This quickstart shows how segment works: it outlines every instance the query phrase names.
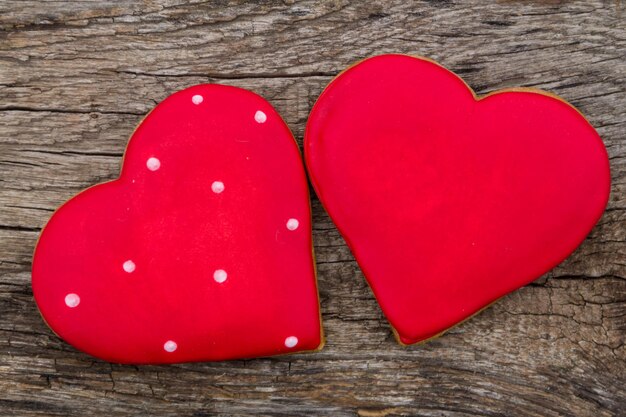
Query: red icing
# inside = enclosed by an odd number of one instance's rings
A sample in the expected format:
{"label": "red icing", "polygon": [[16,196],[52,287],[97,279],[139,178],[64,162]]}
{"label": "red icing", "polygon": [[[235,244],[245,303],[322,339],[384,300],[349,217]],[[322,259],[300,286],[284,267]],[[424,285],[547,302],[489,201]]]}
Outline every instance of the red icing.
{"label": "red icing", "polygon": [[502,92],[477,100],[463,81],[451,72],[427,60],[398,55],[383,55],[360,62],[337,77],[325,90],[311,112],[305,135],[305,157],[314,188],[351,248],[387,318],[398,333],[401,342],[409,344],[428,339],[462,321],[505,294],[533,281],[566,258],[579,245],[600,217],[608,200],[610,181],[608,158],[601,139],[589,123],[569,104],[539,91]]}
{"label": "red icing", "polygon": [[[174,94],[157,106],[138,127],[128,144],[120,178],[85,190],[62,206],[53,216],[40,236],[33,263],[33,293],[44,318],[56,333],[80,350],[115,363],[165,363],[254,357],[317,349],[322,341],[312,250],[309,196],[300,154],[289,129],[269,103],[249,91],[226,86],[200,85]],[[68,294],[79,295],[78,306],[69,308],[65,300]],[[286,223],[293,218],[298,220],[298,228],[289,231]],[[256,111],[262,111],[267,120],[259,123]],[[77,302],[72,295],[68,303]]]}

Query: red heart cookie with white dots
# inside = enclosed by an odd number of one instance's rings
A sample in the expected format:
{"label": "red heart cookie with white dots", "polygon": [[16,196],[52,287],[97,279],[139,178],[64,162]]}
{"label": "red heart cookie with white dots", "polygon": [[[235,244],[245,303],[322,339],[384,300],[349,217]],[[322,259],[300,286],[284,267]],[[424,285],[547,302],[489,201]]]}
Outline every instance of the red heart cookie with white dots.
{"label": "red heart cookie with white dots", "polygon": [[224,360],[315,350],[321,346],[322,338],[312,247],[310,206],[306,179],[298,147],[285,123],[266,100],[248,91],[228,86],[199,85],[174,94],[157,106],[138,127],[129,141],[119,179],[89,188],[67,202],[52,216],[42,233],[34,255],[32,283],[35,299],[46,322],[59,336],[82,351],[111,362],[140,364]]}
{"label": "red heart cookie with white dots", "polygon": [[602,214],[609,196],[610,176],[607,153],[596,131],[575,108],[558,98],[539,91],[502,91],[479,99],[459,77],[431,61],[400,55],[383,55],[363,61],[342,73],[326,88],[312,110],[305,133],[305,158],[315,191],[349,245],[382,308],[402,343],[411,344],[431,338],[469,317],[507,293],[531,282],[558,264],[580,244]]}

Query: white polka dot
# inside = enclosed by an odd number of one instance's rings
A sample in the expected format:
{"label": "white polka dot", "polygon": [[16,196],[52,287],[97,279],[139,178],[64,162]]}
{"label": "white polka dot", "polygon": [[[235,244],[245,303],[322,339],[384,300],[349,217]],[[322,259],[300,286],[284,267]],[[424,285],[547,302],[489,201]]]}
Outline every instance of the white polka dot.
{"label": "white polka dot", "polygon": [[71,294],[67,294],[65,298],[65,302],[68,307],[73,308],[78,306],[80,302],[80,298],[78,295],[74,293],[69,293]]}
{"label": "white polka dot", "polygon": [[265,123],[267,119],[267,117],[265,113],[259,110],[259,111],[256,112],[254,118],[256,122],[261,123]]}
{"label": "white polka dot", "polygon": [[213,275],[214,279],[217,283],[221,283],[225,282],[227,278],[227,274],[225,270],[219,269],[220,270],[216,270]]}
{"label": "white polka dot", "polygon": [[160,160],[154,157],[150,157],[147,161],[146,164],[147,168],[152,171],[155,171],[159,169],[160,167]]}
{"label": "white polka dot", "polygon": [[212,183],[211,188],[214,193],[218,194],[224,191],[225,187],[224,188],[224,183],[220,181],[216,181]]}
{"label": "white polka dot", "polygon": [[134,272],[136,267],[135,263],[131,260],[128,260],[123,263],[123,268],[125,272],[130,273]]}
{"label": "white polka dot", "polygon": [[175,351],[177,348],[177,343],[171,340],[168,340],[164,345],[163,347],[165,351],[170,352],[170,353]]}
{"label": "white polka dot", "polygon": [[296,219],[292,218],[288,220],[286,224],[287,229],[292,231],[296,230],[299,226],[299,221]]}
{"label": "white polka dot", "polygon": [[203,101],[203,96],[199,95],[194,95],[192,98],[192,100],[193,104],[198,105],[202,103]]}
{"label": "white polka dot", "polygon": [[287,348],[292,348],[296,346],[298,342],[298,338],[294,336],[290,336],[286,338],[284,343]]}

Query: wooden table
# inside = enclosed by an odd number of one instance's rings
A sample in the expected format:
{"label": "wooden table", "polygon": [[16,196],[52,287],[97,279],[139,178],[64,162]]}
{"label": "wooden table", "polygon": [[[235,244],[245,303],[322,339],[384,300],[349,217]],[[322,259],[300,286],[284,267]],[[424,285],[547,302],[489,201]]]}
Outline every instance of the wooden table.
{"label": "wooden table", "polygon": [[[429,416],[615,416],[626,414],[626,16],[622,1],[394,1],[264,2],[257,4],[211,1],[187,4],[177,0],[133,2],[127,0],[103,4],[91,1],[45,2],[3,0],[0,9],[0,415],[141,416],[275,415],[374,416],[410,415]],[[607,213],[577,252],[547,276],[505,298],[481,314],[429,343],[408,348],[398,346],[346,245],[314,196],[314,237],[327,346],[319,353],[244,361],[141,367],[112,365],[82,354],[57,338],[43,323],[33,301],[30,283],[31,255],[39,232],[55,208],[83,188],[117,176],[125,143],[138,122],[155,104],[174,91],[198,83],[220,83],[252,89],[269,99],[289,123],[300,143],[309,110],[324,86],[341,70],[359,59],[388,51],[429,56],[463,76],[478,93],[514,86],[533,86],[557,93],[577,106],[601,133],[611,158],[613,185]]]}

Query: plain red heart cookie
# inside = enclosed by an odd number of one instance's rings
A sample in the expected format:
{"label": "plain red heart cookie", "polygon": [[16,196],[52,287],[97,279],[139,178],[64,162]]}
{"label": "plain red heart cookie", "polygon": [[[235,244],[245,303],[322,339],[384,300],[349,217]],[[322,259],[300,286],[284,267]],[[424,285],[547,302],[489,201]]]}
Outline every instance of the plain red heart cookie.
{"label": "plain red heart cookie", "polygon": [[315,191],[348,244],[401,343],[410,344],[431,338],[474,314],[502,296],[529,283],[560,263],[581,243],[602,214],[609,196],[610,176],[607,153],[597,132],[574,107],[558,98],[536,90],[501,91],[478,99],[461,78],[430,60],[401,55],[383,55],[366,60],[346,70],[331,82],[313,107],[305,133],[305,159]]}
{"label": "plain red heart cookie", "polygon": [[222,360],[272,355],[319,349],[322,339],[312,247],[310,206],[306,178],[299,150],[286,124],[266,100],[248,91],[228,86],[200,85],[173,94],[154,109],[137,128],[129,141],[119,179],[89,188],[65,203],[52,217],[41,234],[34,256],[32,282],[34,295],[44,319],[57,334],[78,349],[111,362],[140,364]]}

